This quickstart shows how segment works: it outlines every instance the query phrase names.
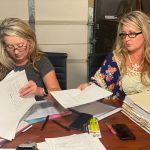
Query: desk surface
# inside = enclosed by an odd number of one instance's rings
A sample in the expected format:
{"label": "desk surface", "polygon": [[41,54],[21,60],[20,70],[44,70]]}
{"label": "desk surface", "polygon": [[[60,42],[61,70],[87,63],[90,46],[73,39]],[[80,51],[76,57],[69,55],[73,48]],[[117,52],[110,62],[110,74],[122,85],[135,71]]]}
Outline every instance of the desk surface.
{"label": "desk surface", "polygon": [[[150,150],[150,134],[147,133],[133,122],[123,114],[120,112],[115,114],[114,114],[100,121],[99,123],[102,136],[103,137],[99,140],[103,143],[107,150]],[[44,131],[41,131],[40,129],[42,125],[42,123],[38,123],[34,124],[32,128],[25,132],[20,134],[11,142],[6,143],[3,147],[6,148],[15,148],[18,144],[23,143],[29,141],[42,142],[46,138],[52,137],[56,137],[68,135],[76,133],[81,133],[80,131],[70,130],[72,131],[67,131],[50,121],[49,121],[47,125],[45,127]],[[119,140],[117,136],[113,135],[109,130],[105,124],[106,121],[112,124],[115,123],[123,123],[127,124],[130,129],[132,130],[136,137],[136,140],[124,141]],[[56,119],[60,122],[66,125],[69,125],[75,117],[74,115],[70,115],[62,118]]]}

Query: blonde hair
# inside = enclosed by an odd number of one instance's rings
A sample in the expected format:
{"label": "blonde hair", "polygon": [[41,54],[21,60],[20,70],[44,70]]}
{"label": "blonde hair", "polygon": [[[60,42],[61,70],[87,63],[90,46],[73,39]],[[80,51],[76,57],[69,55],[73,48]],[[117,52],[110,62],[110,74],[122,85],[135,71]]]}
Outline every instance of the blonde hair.
{"label": "blonde hair", "polygon": [[29,60],[32,64],[35,69],[36,69],[35,62],[41,57],[42,53],[39,49],[38,47],[35,33],[33,32],[29,24],[28,24],[24,21],[20,19],[16,18],[7,18],[1,23],[0,28],[0,62],[6,67],[10,69],[12,69],[14,65],[14,64],[11,58],[7,56],[9,55],[8,54],[5,49],[5,44],[3,40],[5,36],[16,36],[27,40],[30,41],[30,46],[28,54],[28,58]]}
{"label": "blonde hair", "polygon": [[131,25],[138,29],[140,31],[141,31],[144,37],[145,41],[144,58],[144,67],[142,71],[141,79],[142,83],[146,85],[145,77],[145,73],[147,74],[150,79],[150,17],[142,12],[140,11],[133,11],[123,15],[120,20],[118,26],[117,35],[115,43],[113,48],[115,51],[119,58],[121,58],[121,65],[120,70],[121,68],[121,73],[125,73],[126,71],[126,66],[125,64],[127,56],[127,50],[124,45],[122,40],[119,36],[119,35],[122,31],[123,24],[124,25]]}

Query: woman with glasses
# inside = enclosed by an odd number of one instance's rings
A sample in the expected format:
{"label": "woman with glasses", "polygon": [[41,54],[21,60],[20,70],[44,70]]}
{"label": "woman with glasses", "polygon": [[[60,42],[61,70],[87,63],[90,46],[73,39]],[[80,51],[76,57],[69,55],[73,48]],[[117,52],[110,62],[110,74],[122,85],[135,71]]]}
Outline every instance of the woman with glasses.
{"label": "woman with glasses", "polygon": [[[150,90],[150,17],[145,14],[139,11],[133,11],[126,14],[120,18],[119,25],[118,23],[118,28],[116,40],[113,49],[114,49],[112,53],[108,55],[103,63],[99,69],[91,79],[91,83],[92,82],[112,92],[113,93],[111,97],[107,98],[105,101],[112,99],[112,102],[117,103],[119,99],[120,100],[124,100],[125,96],[127,95],[136,93],[147,90]],[[90,83],[80,84],[79,88],[82,90],[87,87]]]}
{"label": "woman with glasses", "polygon": [[47,93],[44,91],[60,90],[60,87],[53,67],[51,63],[43,54],[39,49],[37,43],[36,36],[29,25],[22,20],[21,20],[17,18],[8,18],[3,21],[0,26],[0,62],[3,69],[0,69],[2,75],[5,67],[6,72],[13,70],[16,71],[21,71],[25,69],[28,80],[29,80],[27,84],[22,87],[19,92],[20,96],[36,95],[35,96],[36,100],[47,99],[52,99],[52,98],[49,92]]}

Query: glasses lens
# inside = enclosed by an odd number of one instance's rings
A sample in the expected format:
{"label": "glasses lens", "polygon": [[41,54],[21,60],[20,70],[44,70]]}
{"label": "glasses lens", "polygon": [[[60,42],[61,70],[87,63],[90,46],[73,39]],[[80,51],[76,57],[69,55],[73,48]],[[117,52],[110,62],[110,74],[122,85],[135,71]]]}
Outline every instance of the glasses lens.
{"label": "glasses lens", "polygon": [[13,45],[6,45],[6,50],[10,51],[9,50],[11,51],[12,49],[13,51],[14,47]]}
{"label": "glasses lens", "polygon": [[131,38],[137,37],[136,36],[137,34],[133,32],[134,33],[130,33],[127,35]]}
{"label": "glasses lens", "polygon": [[127,34],[123,33],[120,33],[119,35],[122,39],[126,38]]}

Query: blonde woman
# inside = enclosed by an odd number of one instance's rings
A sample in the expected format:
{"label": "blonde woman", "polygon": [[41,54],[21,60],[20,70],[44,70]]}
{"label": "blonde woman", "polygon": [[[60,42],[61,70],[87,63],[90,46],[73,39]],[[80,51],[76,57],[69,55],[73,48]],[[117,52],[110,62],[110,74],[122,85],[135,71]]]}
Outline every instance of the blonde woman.
{"label": "blonde woman", "polygon": [[52,99],[52,97],[50,93],[46,93],[45,90],[47,91],[56,90],[60,90],[60,87],[55,73],[54,68],[51,63],[42,53],[39,49],[38,47],[35,33],[32,31],[31,27],[27,23],[20,19],[16,18],[7,18],[1,23],[0,28],[0,62],[3,66],[9,70],[20,71],[25,70],[29,82],[21,88],[19,92],[20,96],[35,95],[36,100],[39,100],[44,98],[47,99]]}
{"label": "blonde woman", "polygon": [[[107,56],[101,67],[99,69],[91,79],[91,81],[100,86],[110,91],[113,93],[111,97],[107,98],[116,101],[120,100],[124,100],[125,96],[131,94],[136,93],[147,90],[150,90],[150,20],[149,16],[139,11],[133,11],[131,12],[126,14],[119,20],[117,35],[113,50],[113,52]],[[82,90],[87,87],[90,83],[80,84],[79,88]]]}

